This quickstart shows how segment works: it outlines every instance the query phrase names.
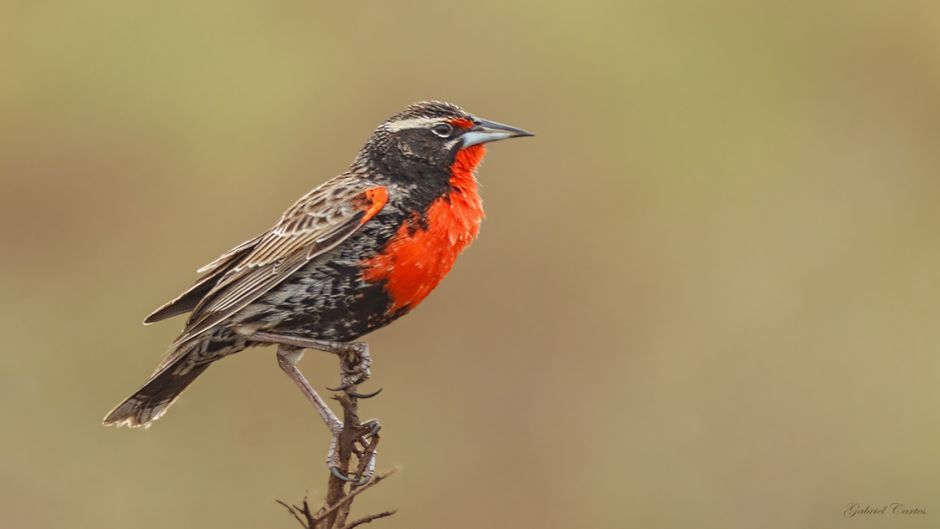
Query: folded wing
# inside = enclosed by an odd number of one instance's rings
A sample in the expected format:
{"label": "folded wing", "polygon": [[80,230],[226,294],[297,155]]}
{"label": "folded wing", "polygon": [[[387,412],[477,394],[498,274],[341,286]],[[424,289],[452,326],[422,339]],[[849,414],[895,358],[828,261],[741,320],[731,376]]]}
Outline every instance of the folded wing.
{"label": "folded wing", "polygon": [[[339,177],[310,192],[291,207],[270,231],[231,250],[202,269],[208,273],[188,290],[150,315],[145,322],[149,323],[191,310],[191,315],[177,344],[187,341],[211,329],[271,290],[309,261],[339,245],[382,209],[389,199],[385,187],[366,188],[367,184],[357,179]],[[164,361],[173,361],[172,356]]]}

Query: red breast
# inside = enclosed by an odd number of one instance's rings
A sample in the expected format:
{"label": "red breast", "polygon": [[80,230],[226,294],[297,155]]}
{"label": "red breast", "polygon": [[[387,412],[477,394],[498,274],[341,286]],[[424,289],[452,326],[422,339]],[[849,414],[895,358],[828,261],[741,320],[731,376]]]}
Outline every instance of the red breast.
{"label": "red breast", "polygon": [[362,278],[370,282],[385,281],[385,289],[392,299],[391,313],[402,309],[409,310],[418,305],[437,285],[450,270],[460,252],[472,242],[478,233],[484,214],[477,184],[473,172],[485,154],[485,146],[480,144],[463,149],[457,153],[451,167],[450,192],[432,202],[425,213],[425,223],[416,218],[406,220],[382,253],[361,263],[363,268]]}

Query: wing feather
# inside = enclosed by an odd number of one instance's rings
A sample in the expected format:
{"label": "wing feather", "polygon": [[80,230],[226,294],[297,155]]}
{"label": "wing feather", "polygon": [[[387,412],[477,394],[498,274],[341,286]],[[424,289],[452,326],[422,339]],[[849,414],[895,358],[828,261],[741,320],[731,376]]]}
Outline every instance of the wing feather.
{"label": "wing feather", "polygon": [[198,304],[212,289],[228,269],[232,267],[257,244],[261,237],[260,236],[244,242],[227,252],[212,262],[196,271],[205,274],[195,284],[178,296],[161,306],[145,318],[144,323],[149,324],[181,314],[192,311]]}
{"label": "wing feather", "polygon": [[366,189],[361,180],[332,181],[306,195],[287,211],[273,229],[259,238],[256,244],[226,271],[195,307],[184,331],[176,343],[181,343],[207,331],[274,288],[309,261],[334,248],[354,233],[384,206],[388,198],[385,188]]}

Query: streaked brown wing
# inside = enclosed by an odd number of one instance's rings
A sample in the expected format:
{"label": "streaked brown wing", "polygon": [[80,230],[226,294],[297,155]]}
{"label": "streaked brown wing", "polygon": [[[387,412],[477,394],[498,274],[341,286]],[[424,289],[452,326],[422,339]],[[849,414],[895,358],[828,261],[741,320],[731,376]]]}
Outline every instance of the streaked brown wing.
{"label": "streaked brown wing", "polygon": [[366,188],[363,181],[342,177],[327,183],[304,196],[286,212],[272,230],[262,236],[252,250],[227,271],[194,309],[182,336],[176,342],[183,342],[210,329],[272,289],[310,260],[335,247],[355,232],[388,202],[385,188]]}
{"label": "streaked brown wing", "polygon": [[225,273],[232,267],[256,245],[262,237],[260,236],[244,242],[233,248],[209,264],[196,271],[205,274],[195,284],[178,296],[161,306],[145,318],[144,323],[149,324],[181,314],[192,311],[199,303],[212,289]]}
{"label": "streaked brown wing", "polygon": [[246,253],[246,251],[255,247],[264,236],[260,235],[240,244],[223,254],[213,261],[197,270],[197,273],[202,273],[215,272],[221,268],[226,268],[232,261],[236,261]]}

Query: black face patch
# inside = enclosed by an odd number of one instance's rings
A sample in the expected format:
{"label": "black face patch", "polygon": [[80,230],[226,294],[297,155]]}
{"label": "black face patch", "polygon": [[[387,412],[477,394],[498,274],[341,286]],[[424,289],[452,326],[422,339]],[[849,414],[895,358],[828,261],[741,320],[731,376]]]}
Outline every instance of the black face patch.
{"label": "black face patch", "polygon": [[[459,138],[465,131],[457,126],[446,138],[432,131],[434,126],[459,120],[474,120],[472,116],[455,105],[434,101],[429,101],[415,104],[396,114],[377,128],[358,156],[355,164],[366,167],[386,177],[403,183],[412,184],[422,189],[422,193],[436,198],[444,195],[449,191],[450,169],[460,148]],[[414,121],[413,126],[401,126],[409,121]]]}
{"label": "black face patch", "polygon": [[434,165],[448,166],[453,160],[453,154],[447,145],[451,138],[441,138],[430,130],[430,125],[420,127],[405,129],[390,133],[391,143],[401,156],[419,162]]}

